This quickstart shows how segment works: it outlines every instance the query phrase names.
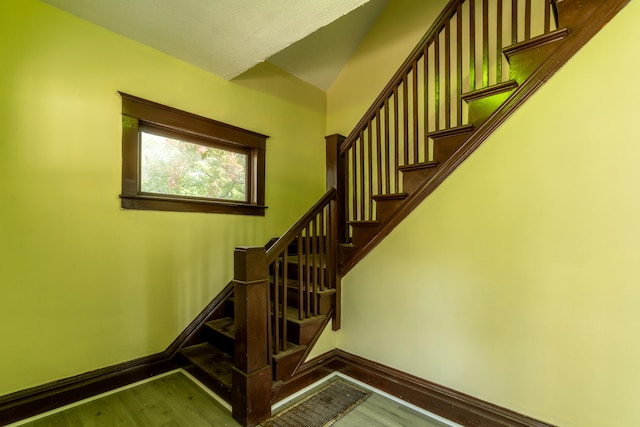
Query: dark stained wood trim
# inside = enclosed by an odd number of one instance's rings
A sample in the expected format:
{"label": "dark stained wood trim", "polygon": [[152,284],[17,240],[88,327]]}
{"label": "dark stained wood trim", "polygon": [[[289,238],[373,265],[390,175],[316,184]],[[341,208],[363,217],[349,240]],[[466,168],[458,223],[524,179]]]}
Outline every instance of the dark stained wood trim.
{"label": "dark stained wood trim", "polygon": [[2,423],[10,423],[43,413],[80,400],[143,380],[169,371],[178,368],[169,351],[160,353],[78,375],[20,391],[0,397],[0,419]]}
{"label": "dark stained wood trim", "polygon": [[233,281],[226,286],[163,352],[56,381],[20,391],[0,397],[0,419],[4,423],[10,423],[23,419],[124,386],[176,369],[179,365],[175,357],[178,351],[191,343],[212,315],[221,310],[225,300],[233,294]]}
{"label": "dark stained wood trim", "polygon": [[[341,265],[339,273],[344,276],[363,258],[374,248],[460,165],[465,160],[505,121],[548,80],[583,46],[621,10],[631,0],[609,0],[599,5],[595,11],[584,18],[588,20],[577,24],[576,28],[570,30],[561,46],[558,47],[540,67],[536,69],[528,79],[516,89],[513,93],[471,136],[454,154],[441,164],[427,180],[406,199],[404,204],[389,218],[365,244],[357,248],[350,257]],[[344,151],[348,148],[343,145]],[[345,144],[349,142],[348,138]]]}
{"label": "dark stained wood trim", "polygon": [[302,365],[294,377],[273,392],[277,399],[273,399],[275,403],[334,372],[338,372],[392,395],[435,414],[465,426],[474,427],[553,427],[551,425],[440,385],[338,349],[334,349]]}
{"label": "dark stained wood trim", "polygon": [[[265,216],[265,152],[267,136],[140,98],[119,91],[122,98],[122,182],[121,207],[126,209],[253,215]],[[144,193],[140,189],[140,155],[139,130],[149,128],[158,133],[168,133],[171,138],[181,137],[190,142],[245,153],[249,158],[246,187],[247,193],[245,201],[223,200]]]}

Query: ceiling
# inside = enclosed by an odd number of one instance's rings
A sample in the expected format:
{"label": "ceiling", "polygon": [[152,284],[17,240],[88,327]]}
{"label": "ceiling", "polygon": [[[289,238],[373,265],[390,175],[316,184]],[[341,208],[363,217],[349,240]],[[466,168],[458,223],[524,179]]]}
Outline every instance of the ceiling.
{"label": "ceiling", "polygon": [[112,31],[178,58],[229,80],[267,60],[273,64],[326,91],[390,0],[40,0]]}

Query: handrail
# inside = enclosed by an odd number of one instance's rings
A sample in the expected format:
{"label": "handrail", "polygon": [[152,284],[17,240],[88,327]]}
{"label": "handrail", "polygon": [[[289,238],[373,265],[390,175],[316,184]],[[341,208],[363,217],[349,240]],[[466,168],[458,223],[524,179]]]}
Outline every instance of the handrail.
{"label": "handrail", "polygon": [[318,202],[317,202],[286,232],[271,245],[267,251],[267,263],[270,264],[274,262],[277,256],[291,244],[295,238],[317,214],[322,209],[331,201],[335,199],[336,188],[330,188]]}
{"label": "handrail", "polygon": [[[266,253],[266,259],[272,282],[268,290],[273,314],[268,316],[267,323],[269,342],[269,352],[274,355],[287,350],[288,343],[289,289],[296,289],[297,300],[295,304],[300,321],[319,315],[321,294],[327,289],[337,289],[337,277],[333,277],[337,269],[337,242],[336,235],[333,231],[336,226],[336,218],[332,213],[336,200],[336,189],[331,187],[321,199],[317,202],[281,237],[270,246]],[[295,255],[289,252],[295,248]]]}
{"label": "handrail", "polygon": [[[479,125],[486,116],[478,116],[477,109],[472,113],[469,104],[480,90],[483,94],[503,93],[516,88],[519,83],[503,54],[505,47],[523,43],[554,31],[558,25],[556,0],[451,0],[348,136],[340,145],[338,152],[344,167],[338,192],[344,200],[341,221],[352,224],[373,222],[377,220],[375,196],[394,196],[406,193],[403,168],[442,163],[456,150],[452,136],[457,130],[462,134],[473,129],[471,125]],[[343,242],[352,242],[352,227],[346,227],[339,238]],[[442,145],[436,138],[442,138],[446,141]],[[499,23],[490,28],[489,22]]]}
{"label": "handrail", "polygon": [[353,143],[360,131],[368,122],[384,102],[392,94],[394,89],[399,85],[415,61],[422,55],[425,44],[437,34],[439,33],[448,16],[455,13],[458,3],[463,3],[459,0],[451,0],[445,7],[438,17],[394,75],[357,124],[341,145],[340,148],[340,155],[344,154]]}

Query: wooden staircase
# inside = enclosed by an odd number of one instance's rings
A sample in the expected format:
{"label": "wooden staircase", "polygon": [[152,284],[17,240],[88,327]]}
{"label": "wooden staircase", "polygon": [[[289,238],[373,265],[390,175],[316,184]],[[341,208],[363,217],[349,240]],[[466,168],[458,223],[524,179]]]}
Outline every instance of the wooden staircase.
{"label": "wooden staircase", "polygon": [[[476,149],[505,120],[629,1],[627,0],[452,0],[349,136],[334,135],[327,137],[327,193],[286,233],[263,248],[236,248],[234,279],[191,325],[177,357],[183,367],[232,404],[234,417],[243,425],[255,425],[270,415],[270,406],[282,386],[291,380],[330,320],[334,329],[340,329],[340,278],[370,251]],[[503,22],[497,29],[489,29],[489,22]]]}

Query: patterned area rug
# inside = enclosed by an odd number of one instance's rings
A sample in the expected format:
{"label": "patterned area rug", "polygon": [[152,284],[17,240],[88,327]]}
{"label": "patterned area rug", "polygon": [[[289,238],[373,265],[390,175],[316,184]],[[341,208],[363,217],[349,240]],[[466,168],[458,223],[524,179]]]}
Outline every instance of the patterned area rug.
{"label": "patterned area rug", "polygon": [[342,380],[337,380],[291,407],[279,413],[261,424],[264,427],[323,427],[330,426],[356,406],[365,400],[371,393],[362,390]]}

